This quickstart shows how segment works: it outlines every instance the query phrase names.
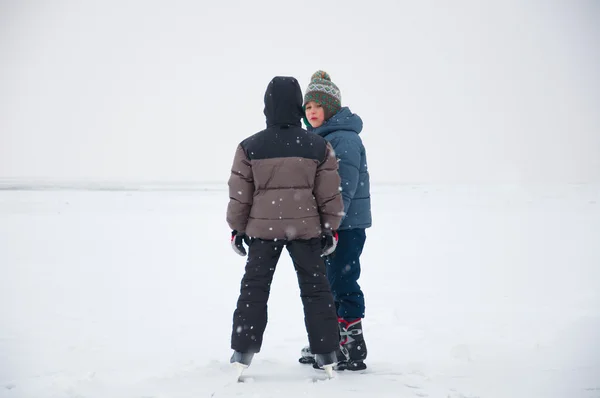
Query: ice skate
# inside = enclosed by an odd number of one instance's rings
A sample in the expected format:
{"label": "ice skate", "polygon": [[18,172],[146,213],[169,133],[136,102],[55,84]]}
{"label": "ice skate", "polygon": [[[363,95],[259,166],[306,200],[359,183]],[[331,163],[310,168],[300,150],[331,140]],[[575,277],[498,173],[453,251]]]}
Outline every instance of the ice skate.
{"label": "ice skate", "polygon": [[334,377],[334,370],[337,364],[337,357],[336,352],[332,352],[327,354],[314,354],[314,358],[315,362],[312,366],[316,369],[324,370],[328,378],[330,379]]}
{"label": "ice skate", "polygon": [[301,351],[301,357],[299,358],[299,362],[303,364],[315,364],[315,357],[310,348],[310,346],[305,346]]}
{"label": "ice skate", "polygon": [[367,348],[364,339],[362,327],[362,319],[357,319],[351,322],[345,320],[340,318],[339,321],[340,334],[341,338],[340,345],[341,350],[345,355],[346,359],[338,363],[336,370],[349,370],[354,371],[363,370],[367,368],[366,364],[364,362],[367,356]]}
{"label": "ice skate", "polygon": [[236,372],[236,379],[239,381],[244,371],[248,368],[252,361],[254,353],[242,353],[235,350],[230,360],[230,364],[231,363]]}

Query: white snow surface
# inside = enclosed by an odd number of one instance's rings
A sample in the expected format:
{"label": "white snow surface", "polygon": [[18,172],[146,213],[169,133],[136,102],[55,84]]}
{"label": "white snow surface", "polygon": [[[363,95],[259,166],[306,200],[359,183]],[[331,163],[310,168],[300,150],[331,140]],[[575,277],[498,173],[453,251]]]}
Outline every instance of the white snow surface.
{"label": "white snow surface", "polygon": [[300,351],[307,341],[296,278],[288,254],[283,254],[273,281],[263,348],[238,384],[229,363],[231,323],[245,261],[231,251],[225,213],[228,196],[223,184],[218,188],[150,189],[91,190],[87,189],[0,190],[0,398],[330,397],[429,397],[458,398],[531,397],[600,398],[600,185],[511,186],[440,186],[376,185],[372,188],[374,227],[368,230],[360,282],[366,294],[365,335],[369,351],[367,372],[338,372],[333,380],[324,380],[324,374],[297,362]]}

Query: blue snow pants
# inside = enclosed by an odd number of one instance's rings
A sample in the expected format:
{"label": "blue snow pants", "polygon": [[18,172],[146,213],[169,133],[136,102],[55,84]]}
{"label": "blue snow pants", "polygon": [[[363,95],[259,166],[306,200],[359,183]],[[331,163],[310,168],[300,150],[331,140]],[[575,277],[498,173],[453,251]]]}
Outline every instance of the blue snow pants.
{"label": "blue snow pants", "polygon": [[338,231],[338,242],[337,247],[334,253],[326,258],[326,273],[331,287],[338,316],[347,320],[353,320],[359,318],[364,318],[365,310],[364,295],[358,283],[361,271],[360,258],[366,238],[366,234],[365,229],[349,229]]}

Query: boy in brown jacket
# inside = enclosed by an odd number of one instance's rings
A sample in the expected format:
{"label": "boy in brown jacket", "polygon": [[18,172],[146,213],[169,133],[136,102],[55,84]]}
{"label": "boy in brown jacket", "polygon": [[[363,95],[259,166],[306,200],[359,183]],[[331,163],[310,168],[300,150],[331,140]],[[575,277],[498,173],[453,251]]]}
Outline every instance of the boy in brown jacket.
{"label": "boy in brown jacket", "polygon": [[228,184],[230,199],[227,211],[227,221],[232,230],[232,247],[236,253],[246,256],[245,244],[250,248],[236,309],[234,313],[231,346],[234,351],[231,361],[241,369],[249,366],[254,354],[260,351],[267,320],[267,304],[271,283],[276,265],[284,247],[290,252],[298,278],[310,347],[318,364],[330,374],[336,362],[336,351],[339,347],[339,337],[335,305],[325,271],[323,256],[331,254],[335,249],[337,238],[336,230],[341,222],[344,207],[341,195],[337,161],[332,148],[326,140],[301,128],[303,96],[297,80],[291,77],[276,77],[269,83],[264,97],[267,128],[241,142],[237,147]]}

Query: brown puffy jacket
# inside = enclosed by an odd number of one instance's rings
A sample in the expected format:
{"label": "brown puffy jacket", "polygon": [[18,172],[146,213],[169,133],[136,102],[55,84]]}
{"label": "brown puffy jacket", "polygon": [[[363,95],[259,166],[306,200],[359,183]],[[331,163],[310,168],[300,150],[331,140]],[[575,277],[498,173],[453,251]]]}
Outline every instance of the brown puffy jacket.
{"label": "brown puffy jacket", "polygon": [[303,115],[301,91],[297,81],[290,77],[276,77],[270,83],[265,94],[265,112],[268,128],[240,142],[235,154],[228,186],[230,199],[227,211],[227,221],[232,230],[244,232],[249,236],[268,240],[279,239],[307,239],[319,237],[323,228],[337,230],[343,215],[343,204],[339,188],[340,184],[337,161],[333,150],[326,140],[301,128],[300,120]]}

